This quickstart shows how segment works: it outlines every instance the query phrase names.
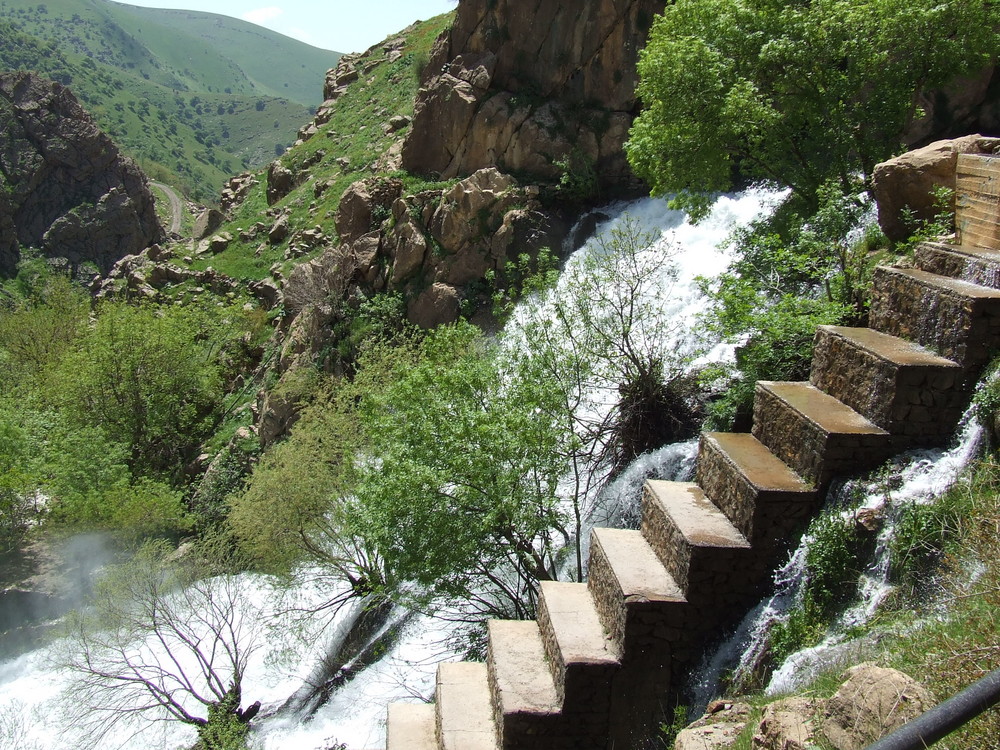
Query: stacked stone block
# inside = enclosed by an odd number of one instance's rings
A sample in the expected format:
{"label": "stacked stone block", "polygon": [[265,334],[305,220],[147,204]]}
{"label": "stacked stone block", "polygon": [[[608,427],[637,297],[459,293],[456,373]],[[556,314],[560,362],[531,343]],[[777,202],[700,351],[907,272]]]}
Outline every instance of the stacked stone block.
{"label": "stacked stone block", "polygon": [[823,489],[834,475],[850,474],[879,465],[892,453],[892,442],[890,434],[838,400],[808,383],[760,381],[756,385],[753,426],[753,436],[803,478]]}
{"label": "stacked stone block", "polygon": [[967,370],[978,371],[989,361],[990,353],[1000,347],[1000,290],[928,272],[924,270],[880,267],[873,273],[872,296],[869,324],[874,329],[916,342],[957,363]]}
{"label": "stacked stone block", "polygon": [[917,250],[918,269],[878,269],[871,318],[874,329],[820,326],[815,337],[810,383],[759,382],[757,386],[752,434],[705,433],[701,436],[695,483],[649,481],[644,492],[641,530],[595,529],[592,537],[588,584],[542,582],[536,622],[490,622],[488,664],[443,664],[439,666],[436,708],[390,706],[387,750],[465,750],[606,749],[638,746],[651,734],[683,674],[718,628],[737,619],[769,577],[773,564],[816,511],[824,488],[833,475],[871,468],[902,447],[943,442],[951,434],[968,400],[973,376],[1000,346],[1000,254],[991,233],[1000,223],[983,208],[1000,202],[1000,161],[962,163],[959,187],[973,185],[971,199],[959,197],[961,233],[974,247],[925,243]]}
{"label": "stacked stone block", "polygon": [[963,370],[957,363],[939,356],[916,344],[872,329],[820,325],[815,338],[810,382],[819,389],[843,402],[875,424],[898,438],[897,445],[939,443],[952,433],[968,401],[969,394]]}
{"label": "stacked stone block", "polygon": [[939,242],[924,241],[916,247],[914,254],[917,267],[928,272],[969,282],[994,289],[1000,289],[1000,252],[994,249],[965,247]]}

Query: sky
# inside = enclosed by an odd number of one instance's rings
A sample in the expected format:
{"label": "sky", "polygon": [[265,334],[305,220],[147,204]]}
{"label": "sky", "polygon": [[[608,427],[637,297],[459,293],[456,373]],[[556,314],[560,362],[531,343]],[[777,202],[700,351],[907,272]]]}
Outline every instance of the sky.
{"label": "sky", "polygon": [[424,20],[454,9],[457,0],[118,0],[127,4],[147,7],[196,10],[239,18],[260,25],[318,47],[343,53],[361,52],[417,20]]}

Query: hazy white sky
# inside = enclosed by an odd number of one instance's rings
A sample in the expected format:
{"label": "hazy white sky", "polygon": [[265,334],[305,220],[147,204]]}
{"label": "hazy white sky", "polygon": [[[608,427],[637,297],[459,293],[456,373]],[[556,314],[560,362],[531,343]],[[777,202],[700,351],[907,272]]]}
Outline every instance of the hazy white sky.
{"label": "hazy white sky", "polygon": [[455,8],[457,0],[125,0],[126,4],[148,7],[196,10],[240,18],[319,47],[344,53],[360,52],[416,20],[424,20]]}

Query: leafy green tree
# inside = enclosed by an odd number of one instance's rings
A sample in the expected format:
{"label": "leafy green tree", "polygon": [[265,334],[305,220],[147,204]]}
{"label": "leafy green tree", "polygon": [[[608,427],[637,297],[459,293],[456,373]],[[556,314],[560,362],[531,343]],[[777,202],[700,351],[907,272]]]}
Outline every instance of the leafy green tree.
{"label": "leafy green tree", "polygon": [[488,614],[524,617],[533,613],[537,581],[557,577],[557,551],[569,538],[565,518],[555,492],[563,467],[565,433],[551,415],[557,411],[559,395],[550,380],[521,378],[503,368],[504,362],[479,330],[466,324],[438,328],[420,342],[407,348],[373,347],[363,358],[356,382],[360,396],[359,416],[366,454],[358,464],[351,523],[359,537],[381,554],[389,586],[415,582],[431,597],[467,603],[469,616]]}
{"label": "leafy green tree", "polygon": [[76,423],[98,426],[111,440],[127,447],[130,468],[140,471],[176,471],[213,426],[222,394],[222,383],[212,341],[203,339],[199,318],[182,309],[157,310],[151,307],[135,307],[122,303],[109,303],[100,309],[96,324],[83,335],[77,348],[61,359],[53,398]]}
{"label": "leafy green tree", "polygon": [[819,187],[832,177],[847,191],[856,172],[868,182],[875,164],[897,152],[905,127],[919,114],[916,93],[987,65],[998,52],[996,7],[980,0],[864,0],[678,0],[657,17],[640,60],[638,91],[645,109],[634,123],[626,150],[634,170],[651,184],[655,194],[678,193],[681,205],[705,209],[705,194],[730,188],[737,169],[743,176],[790,188],[811,207]]}
{"label": "leafy green tree", "polygon": [[356,595],[364,595],[376,588],[385,588],[386,576],[379,552],[354,530],[352,493],[355,479],[354,462],[360,449],[357,419],[351,408],[353,401],[349,387],[346,383],[338,392],[322,395],[303,410],[289,437],[271,448],[258,463],[246,488],[231,498],[228,523],[243,549],[261,569],[280,575],[293,574],[304,561],[310,570],[350,583],[350,590],[331,585],[337,593],[327,604],[335,607]]}
{"label": "leafy green tree", "polygon": [[78,336],[86,321],[89,310],[89,301],[85,293],[65,276],[51,273],[44,265],[32,271],[36,264],[32,262],[22,264],[21,273],[12,285],[18,298],[5,309],[0,305],[0,364],[5,370],[5,381],[10,388],[29,389],[35,387],[43,373],[56,364]]}
{"label": "leafy green tree", "polygon": [[27,532],[38,511],[32,480],[25,468],[30,450],[28,435],[20,427],[10,412],[0,407],[0,554],[16,547]]}

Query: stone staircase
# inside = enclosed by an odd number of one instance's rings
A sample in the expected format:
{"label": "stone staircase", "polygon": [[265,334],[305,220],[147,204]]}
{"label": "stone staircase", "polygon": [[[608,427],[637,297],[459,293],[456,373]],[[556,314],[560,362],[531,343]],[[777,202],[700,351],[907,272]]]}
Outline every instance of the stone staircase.
{"label": "stone staircase", "polygon": [[[917,268],[879,268],[875,276],[869,329],[822,325],[816,333],[810,382],[758,382],[752,434],[703,433],[699,447],[695,483],[648,481],[644,489],[641,530],[594,529],[587,583],[542,582],[536,621],[490,621],[487,663],[443,663],[438,668],[435,705],[392,704],[388,713],[387,750],[522,750],[574,748],[638,748],[654,729],[686,669],[715,632],[738,618],[759,598],[776,563],[817,508],[830,478],[874,468],[895,452],[911,446],[943,443],[953,434],[981,368],[1000,347],[1000,252],[980,244],[993,235],[996,213],[982,211],[983,200],[967,202],[974,208],[963,213],[960,199],[957,219],[967,244],[923,243],[915,254]],[[960,195],[989,193],[993,181],[1000,185],[1000,161],[978,156],[972,165],[960,163],[972,177],[972,184],[959,182]]]}

